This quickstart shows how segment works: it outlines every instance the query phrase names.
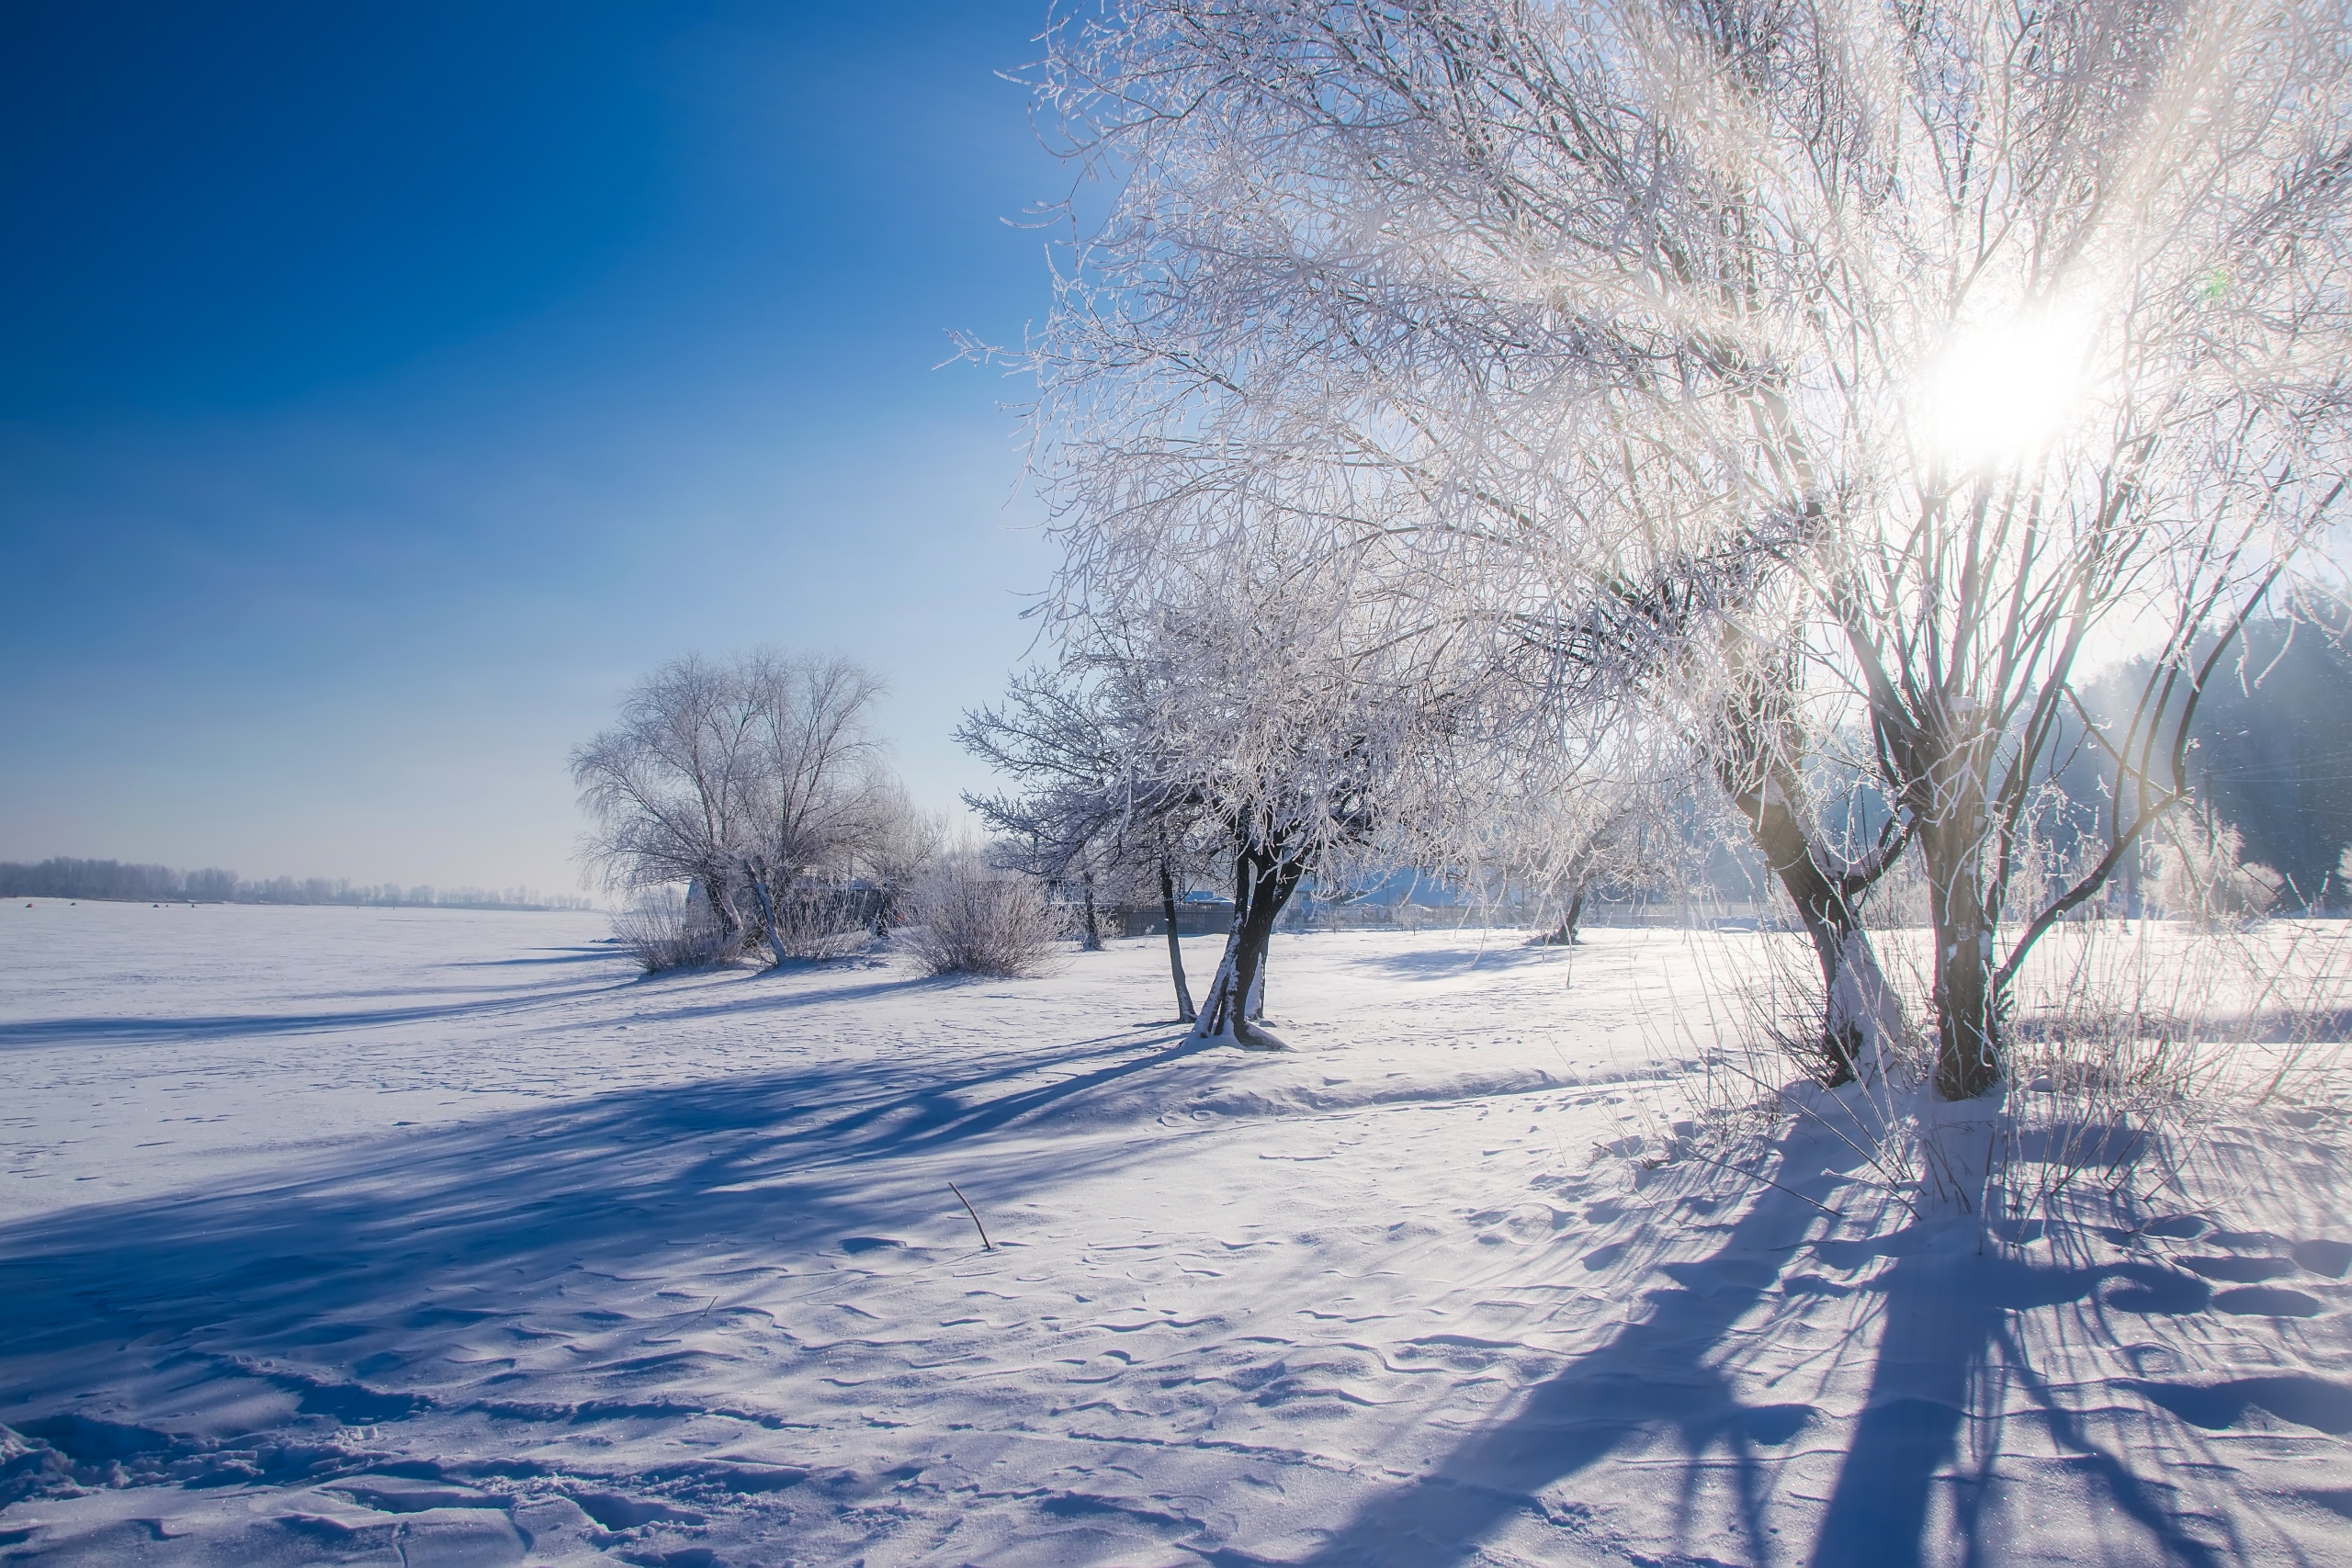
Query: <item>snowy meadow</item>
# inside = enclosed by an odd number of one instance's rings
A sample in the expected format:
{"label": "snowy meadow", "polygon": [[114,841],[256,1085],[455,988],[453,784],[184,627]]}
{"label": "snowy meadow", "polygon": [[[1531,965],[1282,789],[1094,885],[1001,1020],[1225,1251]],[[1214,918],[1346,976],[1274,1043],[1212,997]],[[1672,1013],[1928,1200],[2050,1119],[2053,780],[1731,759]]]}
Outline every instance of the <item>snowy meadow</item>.
{"label": "snowy meadow", "polygon": [[[1163,942],[1121,940],[1034,980],[934,980],[888,947],[851,962],[642,977],[594,915],[41,903],[0,910],[0,1549],[7,1561],[212,1562],[2325,1562],[2352,1557],[2352,1222],[2334,1053],[2288,1039],[2213,1049],[2193,1108],[2128,1148],[2052,1139],[2063,1083],[1966,1103],[1904,1100],[1946,1149],[1983,1149],[1991,1165],[1889,1181],[1865,1084],[1733,1093],[1768,1055],[1746,1036],[1769,934],[1600,929],[1572,950],[1475,931],[1278,934],[1266,1001],[1286,1051],[1189,1043],[1168,1002]],[[2282,972],[2334,954],[2326,931],[2278,921],[2255,931]],[[2136,941],[2174,975],[2195,968],[2186,930],[2140,924]]]}
{"label": "snowy meadow", "polygon": [[[609,347],[595,372],[486,373],[434,402],[530,479],[480,479],[421,445],[408,532],[455,553],[410,560],[387,476],[323,501],[196,480],[150,453],[88,460],[184,491],[141,555],[177,566],[169,605],[40,639],[120,660],[144,706],[83,706],[74,666],[28,666],[63,717],[20,773],[124,807],[77,829],[153,854],[182,832],[196,871],[55,854],[0,874],[0,1562],[769,1563],[2318,1564],[2352,1562],[2352,61],[2341,3],[1128,0],[1045,10],[1013,81],[1056,174],[1020,210],[1049,295],[953,336],[960,358],[1010,372],[1027,522],[1017,670],[957,618],[995,592],[928,491],[968,461],[922,398],[858,403],[899,339],[839,283],[780,283],[779,260],[909,246],[939,203],[880,185],[838,214],[768,176],[945,153],[960,185],[992,160],[904,112],[937,98],[900,57],[936,19],[860,56],[797,12],[797,63],[692,82],[664,50],[632,45],[679,114],[807,99],[825,121],[727,154],[760,179],[681,185],[756,249],[674,269],[615,239],[588,271],[522,267],[594,309],[595,331],[468,333]],[[578,795],[577,867],[615,911],[216,904],[247,897],[441,904],[430,888],[237,878],[197,801],[145,762],[184,752],[224,815],[333,823],[391,846],[380,802],[436,777],[447,798],[399,854],[446,858],[564,767]],[[693,414],[618,357],[608,271],[707,293],[729,343]],[[322,45],[268,76],[334,85],[356,60],[434,123],[431,191],[477,155],[395,50]],[[615,193],[634,165],[511,96],[514,73],[428,39]],[[950,712],[976,774],[899,769],[882,716]],[[51,570],[142,510],[124,500],[28,556],[41,604],[109,605]],[[206,638],[282,627],[242,689],[170,629],[199,606]],[[759,276],[850,347],[830,361],[716,280]],[[310,229],[303,193],[379,161],[322,152],[332,180],[240,176]],[[258,518],[250,570],[190,549],[229,512]],[[984,271],[945,248],[872,271],[898,285]],[[269,716],[267,744],[173,729],[219,711]],[[354,400],[328,446],[407,455]],[[564,457],[470,427],[509,400]],[[735,367],[782,354],[808,378],[772,399]],[[336,756],[329,786],[260,776],[293,752]],[[298,592],[281,556],[388,599]],[[594,425],[539,410],[557,385],[595,389]],[[196,699],[142,690],[184,642]],[[497,621],[515,659],[482,660],[454,632]],[[369,377],[439,359],[439,347],[366,352]],[[398,766],[336,754],[329,712]],[[857,453],[823,481],[792,444]],[[571,597],[607,556],[613,599]],[[471,217],[447,254],[492,257]],[[226,363],[172,387],[243,386]]]}

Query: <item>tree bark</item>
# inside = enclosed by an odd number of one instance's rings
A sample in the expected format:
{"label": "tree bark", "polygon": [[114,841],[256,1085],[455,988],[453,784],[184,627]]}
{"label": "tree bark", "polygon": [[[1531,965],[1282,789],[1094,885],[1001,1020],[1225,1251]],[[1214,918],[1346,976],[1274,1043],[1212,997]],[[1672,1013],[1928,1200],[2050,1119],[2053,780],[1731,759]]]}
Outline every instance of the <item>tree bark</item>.
{"label": "tree bark", "polygon": [[1789,759],[1797,750],[1794,726],[1783,699],[1783,679],[1759,661],[1758,651],[1742,639],[1728,649],[1742,678],[1744,693],[1718,718],[1712,759],[1718,781],[1738,807],[1766,863],[1790,897],[1815,951],[1825,987],[1818,1050],[1822,1080],[1831,1088],[1853,1080],[1878,1046],[1902,1028],[1898,1007],[1858,915],[1860,898],[1903,848],[1904,839],[1890,836],[1857,868],[1834,868],[1815,847],[1800,807],[1804,787]]}
{"label": "tree bark", "polygon": [[1252,844],[1237,854],[1235,913],[1225,953],[1190,1038],[1203,1041],[1227,1034],[1242,1046],[1279,1044],[1250,1027],[1250,1002],[1263,971],[1265,954],[1273,923],[1305,874],[1303,864],[1276,850]]}
{"label": "tree bark", "polygon": [[1091,952],[1102,951],[1102,942],[1094,892],[1094,877],[1089,871],[1082,876],[1084,923],[1081,951]]}
{"label": "tree bark", "polygon": [[1823,1081],[1831,1088],[1852,1080],[1874,1048],[1899,1026],[1895,1004],[1859,917],[1858,901],[1871,880],[1833,874],[1824,865],[1790,798],[1797,784],[1776,766],[1767,770],[1759,787],[1744,787],[1737,775],[1719,764],[1719,778],[1738,807],[1765,861],[1791,899],[1815,951],[1824,983],[1824,1009],[1819,1043]]}
{"label": "tree bark", "polygon": [[706,867],[699,880],[704,897],[721,935],[721,956],[731,957],[740,951],[742,943],[742,920],[724,891],[728,870],[724,866],[717,868]]}
{"label": "tree bark", "polygon": [[1253,892],[1235,981],[1236,994],[1246,1002],[1240,1014],[1244,1021],[1262,1020],[1264,979],[1272,930],[1302,878],[1304,869],[1283,856],[1271,854],[1261,857],[1255,867],[1259,880]]}
{"label": "tree bark", "polygon": [[774,965],[783,965],[786,957],[775,898],[763,877],[747,874],[746,881],[751,891],[772,953]]}
{"label": "tree bark", "polygon": [[1159,874],[1170,966],[1180,1021],[1194,1021],[1196,1012],[1187,984],[1180,942],[1178,908],[1170,863],[1164,854],[1159,862]]}
{"label": "tree bark", "polygon": [[1227,1024],[1232,997],[1232,984],[1248,910],[1251,881],[1248,849],[1244,847],[1236,852],[1234,913],[1228,928],[1227,941],[1208,990],[1206,1003],[1198,1015],[1191,1038],[1197,1040],[1212,1039],[1222,1032],[1239,1032]]}
{"label": "tree bark", "polygon": [[1578,927],[1581,908],[1586,897],[1586,887],[1579,884],[1555,933],[1551,940],[1551,945],[1579,945]]}
{"label": "tree bark", "polygon": [[1229,990],[1234,1037],[1243,1044],[1261,1043],[1249,1026],[1251,1020],[1262,1016],[1262,977],[1272,927],[1301,878],[1303,868],[1277,851],[1257,850],[1247,858],[1251,880],[1246,914],[1237,926],[1238,947]]}
{"label": "tree bark", "polygon": [[1982,868],[1985,826],[1982,790],[1972,790],[1964,778],[1939,780],[1939,797],[1935,818],[1922,824],[1919,834],[1929,886],[1930,914],[1935,943],[1933,998],[1938,1026],[1937,1090],[1947,1100],[1967,1100],[1983,1093],[1999,1080],[2001,1062],[1997,1025],[1998,1000],[1993,982],[1993,930],[1985,902]]}

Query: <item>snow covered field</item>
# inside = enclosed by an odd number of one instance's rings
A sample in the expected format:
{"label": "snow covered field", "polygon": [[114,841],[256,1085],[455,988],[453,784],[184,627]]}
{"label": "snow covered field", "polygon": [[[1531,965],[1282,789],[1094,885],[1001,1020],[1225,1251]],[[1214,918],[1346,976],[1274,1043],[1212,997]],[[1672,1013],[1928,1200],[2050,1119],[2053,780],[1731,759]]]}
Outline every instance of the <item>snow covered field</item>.
{"label": "snow covered field", "polygon": [[2352,1562],[2352,1150],[2321,1078],[2282,1104],[2222,1116],[2200,1143],[2048,1229],[1890,1197],[1828,1120],[1803,1117],[1747,1145],[1675,1139],[1702,1076],[1680,1060],[1711,1042],[1702,982],[1763,937],[1601,931],[1574,957],[1468,932],[1278,936],[1268,1000],[1289,1053],[1182,1050],[1158,942],[1121,943],[1037,981],[919,979],[903,961],[639,980],[588,915],[17,903],[0,912],[0,1561],[209,1562],[1056,1562],[2323,1563]]}

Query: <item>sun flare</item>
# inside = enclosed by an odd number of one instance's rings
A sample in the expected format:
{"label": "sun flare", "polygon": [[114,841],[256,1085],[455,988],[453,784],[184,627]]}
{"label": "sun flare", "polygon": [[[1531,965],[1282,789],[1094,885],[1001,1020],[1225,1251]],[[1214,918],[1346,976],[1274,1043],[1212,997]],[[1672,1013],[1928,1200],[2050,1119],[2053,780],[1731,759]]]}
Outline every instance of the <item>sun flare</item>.
{"label": "sun flare", "polygon": [[1928,379],[1927,407],[1932,453],[1950,467],[1966,468],[2005,465],[2026,459],[2065,433],[2081,409],[2088,324],[2069,312],[2041,311],[1990,328],[1956,333],[1931,364]]}

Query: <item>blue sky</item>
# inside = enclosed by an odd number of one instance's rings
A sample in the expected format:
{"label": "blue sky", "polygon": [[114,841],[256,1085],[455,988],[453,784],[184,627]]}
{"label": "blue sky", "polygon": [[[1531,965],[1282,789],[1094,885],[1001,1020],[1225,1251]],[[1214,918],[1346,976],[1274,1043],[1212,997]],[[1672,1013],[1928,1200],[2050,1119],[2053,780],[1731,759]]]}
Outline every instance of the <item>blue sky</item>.
{"label": "blue sky", "polygon": [[848,652],[894,681],[883,723],[918,798],[943,807],[986,777],[947,738],[959,710],[992,696],[1030,640],[1016,613],[1053,564],[1018,480],[1017,381],[950,357],[950,328],[1011,343],[1048,307],[1047,233],[1007,222],[1065,190],[1069,175],[1035,145],[1023,91],[995,75],[1034,59],[1045,0],[854,6],[654,4],[77,4],[0,12],[0,859],[67,853],[410,884],[573,886],[577,818],[563,762],[635,677],[669,655],[767,644]]}

